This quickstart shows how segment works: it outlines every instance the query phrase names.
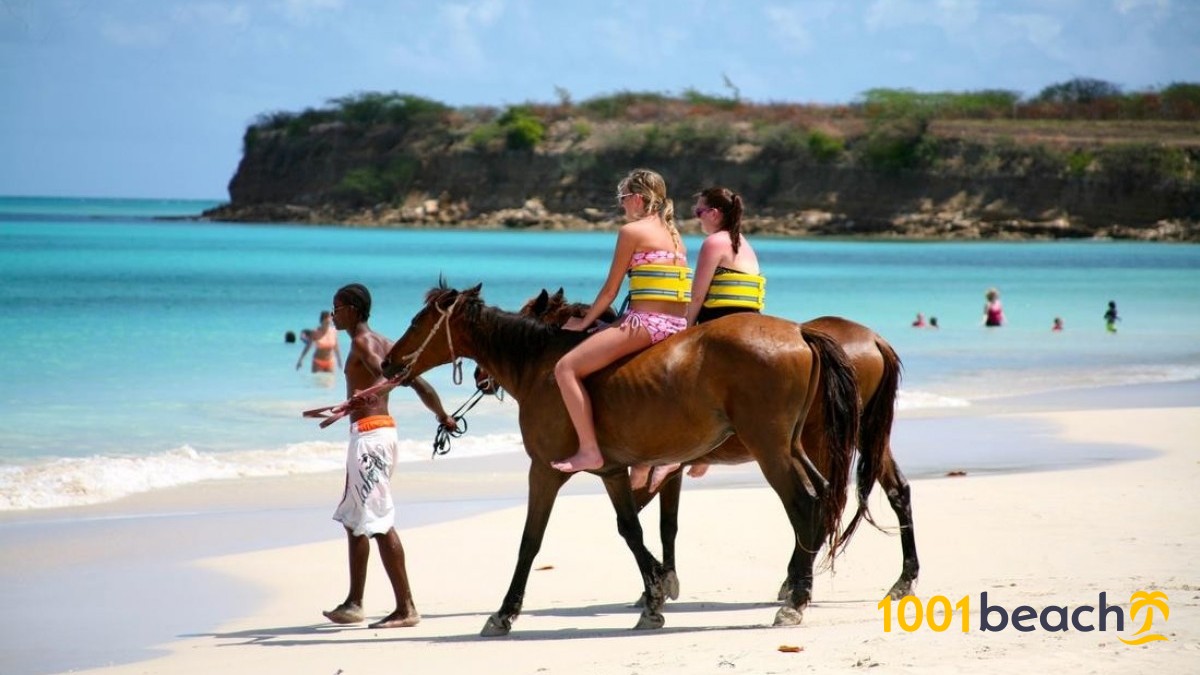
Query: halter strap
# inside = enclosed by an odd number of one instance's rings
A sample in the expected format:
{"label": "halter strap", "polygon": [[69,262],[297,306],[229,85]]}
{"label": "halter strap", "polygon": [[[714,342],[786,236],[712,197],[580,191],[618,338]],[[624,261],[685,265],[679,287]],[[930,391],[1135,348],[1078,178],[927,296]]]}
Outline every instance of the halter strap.
{"label": "halter strap", "polygon": [[408,367],[419,358],[444,322],[446,323],[446,333],[452,368],[452,374],[454,385],[462,384],[462,359],[455,354],[452,340],[452,336],[448,323],[448,319],[464,296],[460,293],[445,311],[435,304],[434,307],[441,315],[430,332],[420,346],[411,354],[401,357],[400,361]]}

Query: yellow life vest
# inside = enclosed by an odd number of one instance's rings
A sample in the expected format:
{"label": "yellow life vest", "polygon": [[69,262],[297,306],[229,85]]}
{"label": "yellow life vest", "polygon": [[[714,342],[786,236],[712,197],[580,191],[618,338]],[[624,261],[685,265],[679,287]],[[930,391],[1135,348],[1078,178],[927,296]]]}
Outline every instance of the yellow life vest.
{"label": "yellow life vest", "polygon": [[754,275],[735,272],[723,272],[713,276],[703,306],[711,308],[728,308],[732,307],[747,308],[760,311],[765,307],[765,278],[760,275]]}
{"label": "yellow life vest", "polygon": [[631,268],[628,272],[629,280],[629,300],[652,300],[687,303],[691,301],[691,290],[693,275],[691,268],[673,265],[645,264]]}

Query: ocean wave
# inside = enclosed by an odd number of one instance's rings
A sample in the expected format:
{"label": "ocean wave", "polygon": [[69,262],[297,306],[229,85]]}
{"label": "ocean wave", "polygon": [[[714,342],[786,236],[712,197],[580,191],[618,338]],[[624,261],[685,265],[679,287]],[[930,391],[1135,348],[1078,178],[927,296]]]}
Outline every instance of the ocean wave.
{"label": "ocean wave", "polygon": [[903,410],[970,407],[970,402],[966,399],[942,395],[926,391],[901,389],[897,395],[897,409]]}
{"label": "ocean wave", "polygon": [[[113,501],[129,495],[212,480],[295,475],[343,470],[346,447],[343,442],[308,442],[289,445],[284,448],[213,453],[198,451],[186,445],[164,452],[143,456],[95,456],[80,458],[60,458],[19,465],[0,466],[0,511],[24,510],[89,505]],[[524,451],[519,433],[501,433],[453,439],[454,457],[470,457]],[[432,455],[429,441],[400,440],[397,462],[428,461]]]}

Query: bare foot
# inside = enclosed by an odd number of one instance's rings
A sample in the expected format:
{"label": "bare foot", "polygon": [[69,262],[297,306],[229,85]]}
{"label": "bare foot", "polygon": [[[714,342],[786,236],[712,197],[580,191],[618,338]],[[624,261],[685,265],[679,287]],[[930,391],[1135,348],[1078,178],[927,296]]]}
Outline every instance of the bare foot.
{"label": "bare foot", "polygon": [[647,485],[650,475],[651,465],[639,464],[630,467],[629,469],[631,488],[636,490],[643,488]]}
{"label": "bare foot", "polygon": [[415,626],[420,623],[421,617],[414,611],[402,613],[398,610],[376,622],[369,624],[369,628],[398,628]]}
{"label": "bare foot", "polygon": [[604,465],[604,459],[598,450],[594,451],[585,451],[581,450],[574,455],[564,460],[551,462],[552,468],[567,473],[599,469]]}
{"label": "bare foot", "polygon": [[656,493],[661,487],[664,481],[674,472],[681,467],[679,463],[660,465],[654,467],[652,472],[649,490]]}
{"label": "bare foot", "polygon": [[687,472],[690,477],[697,478],[703,477],[709,469],[710,464],[703,462],[698,462],[689,466],[688,472]]}
{"label": "bare foot", "polygon": [[355,604],[351,603],[343,603],[334,609],[322,612],[323,615],[332,622],[338,624],[350,624],[362,622],[365,618],[362,608]]}

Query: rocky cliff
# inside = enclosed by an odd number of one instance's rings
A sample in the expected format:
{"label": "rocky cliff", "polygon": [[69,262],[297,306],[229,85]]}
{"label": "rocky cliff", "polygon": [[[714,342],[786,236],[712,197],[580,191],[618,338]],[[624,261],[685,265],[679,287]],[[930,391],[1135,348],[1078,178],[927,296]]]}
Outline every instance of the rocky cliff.
{"label": "rocky cliff", "polygon": [[613,200],[616,183],[631,167],[646,166],[663,173],[681,212],[699,189],[719,183],[741,192],[747,203],[747,230],[800,235],[960,238],[1067,238],[1102,237],[1200,242],[1200,142],[1191,125],[1171,129],[1172,142],[1148,141],[1134,132],[1097,134],[1082,122],[1063,128],[1054,143],[1003,135],[997,138],[936,124],[870,129],[861,124],[825,125],[826,131],[780,141],[780,125],[767,130],[733,119],[699,125],[689,121],[655,124],[612,121],[596,124],[564,119],[551,122],[537,142],[521,148],[461,123],[375,125],[365,129],[341,123],[315,125],[298,131],[255,129],[229,187],[231,202],[205,215],[213,219],[425,226],[596,228],[614,226],[617,214]]}

